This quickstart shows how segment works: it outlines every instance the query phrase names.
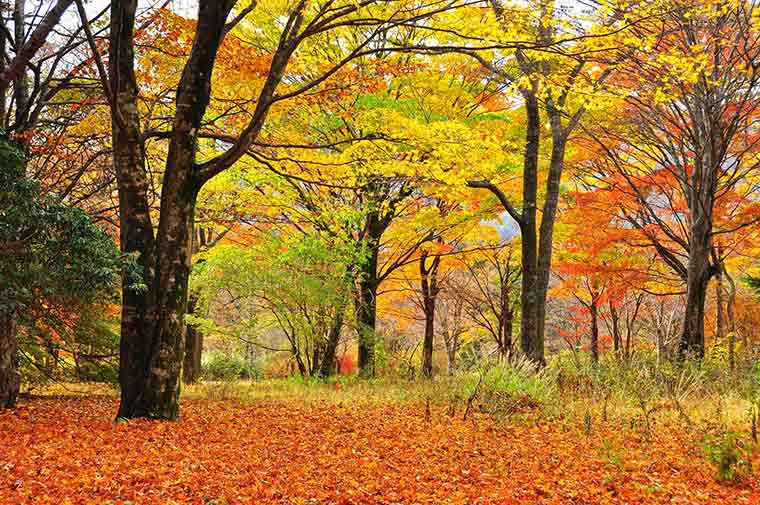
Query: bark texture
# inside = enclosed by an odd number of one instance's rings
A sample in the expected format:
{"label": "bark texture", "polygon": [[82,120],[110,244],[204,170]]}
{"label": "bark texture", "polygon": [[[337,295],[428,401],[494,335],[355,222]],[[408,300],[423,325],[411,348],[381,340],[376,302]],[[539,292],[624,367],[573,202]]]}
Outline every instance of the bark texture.
{"label": "bark texture", "polygon": [[14,312],[6,309],[0,309],[0,409],[14,407],[20,390],[20,375],[18,371],[18,348],[16,330],[16,318]]}

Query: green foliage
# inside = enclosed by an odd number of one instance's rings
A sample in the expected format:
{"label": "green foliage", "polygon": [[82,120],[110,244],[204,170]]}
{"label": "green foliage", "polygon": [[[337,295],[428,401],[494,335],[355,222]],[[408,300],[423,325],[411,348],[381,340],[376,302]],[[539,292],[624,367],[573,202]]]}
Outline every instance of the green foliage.
{"label": "green foliage", "polygon": [[264,375],[264,369],[262,359],[254,360],[250,360],[237,353],[216,350],[208,353],[204,356],[201,368],[201,373],[203,377],[210,380],[225,381],[240,379],[262,379]]}
{"label": "green foliage", "polygon": [[351,265],[356,264],[356,252],[351,248],[335,242],[329,242],[313,236],[300,236],[294,240],[271,234],[263,243],[251,247],[223,246],[215,247],[204,260],[202,266],[195,271],[192,279],[193,287],[200,295],[201,301],[208,311],[214,302],[226,297],[234,300],[226,311],[229,321],[223,327],[197,317],[189,319],[192,323],[210,331],[256,345],[290,351],[305,373],[311,373],[319,364],[313,362],[313,356],[320,355],[337,312],[347,309],[350,285],[347,273]]}
{"label": "green foliage", "polygon": [[741,439],[737,433],[731,432],[724,432],[719,434],[705,436],[701,447],[707,458],[716,468],[715,480],[720,481],[727,481],[731,482],[744,479],[752,474],[752,461],[751,447]]}
{"label": "green foliage", "polygon": [[50,306],[70,307],[114,294],[113,288],[118,274],[120,261],[118,251],[109,236],[95,225],[82,210],[67,205],[52,195],[44,195],[38,183],[23,177],[23,157],[17,148],[4,138],[0,138],[0,306],[23,314],[35,310],[50,312]]}

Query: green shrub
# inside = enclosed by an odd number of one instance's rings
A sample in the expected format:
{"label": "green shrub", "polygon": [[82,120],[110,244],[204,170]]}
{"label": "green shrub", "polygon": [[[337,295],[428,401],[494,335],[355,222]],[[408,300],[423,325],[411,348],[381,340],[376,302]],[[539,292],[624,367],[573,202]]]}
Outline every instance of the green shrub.
{"label": "green shrub", "polygon": [[202,363],[201,369],[201,373],[204,378],[210,380],[221,380],[223,381],[241,379],[261,379],[264,375],[263,371],[264,367],[262,361],[257,359],[252,361],[238,354],[219,351],[213,351],[206,354]]}
{"label": "green shrub", "polygon": [[752,472],[751,451],[749,444],[744,443],[736,433],[730,432],[725,432],[718,435],[707,435],[703,441],[703,450],[707,458],[716,468],[715,480],[720,481],[738,481],[750,476]]}

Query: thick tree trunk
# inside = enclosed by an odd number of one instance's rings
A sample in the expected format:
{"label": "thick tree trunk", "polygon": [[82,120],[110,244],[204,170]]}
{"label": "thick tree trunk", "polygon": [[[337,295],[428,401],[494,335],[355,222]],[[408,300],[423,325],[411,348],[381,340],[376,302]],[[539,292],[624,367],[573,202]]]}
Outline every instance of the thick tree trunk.
{"label": "thick tree trunk", "polygon": [[710,254],[710,236],[711,220],[702,211],[698,203],[692,206],[692,223],[690,231],[689,253],[687,268],[685,312],[681,339],[679,345],[679,357],[683,359],[689,357],[701,359],[704,355],[705,346],[704,329],[705,301],[709,281],[712,275],[712,270],[709,262]]}
{"label": "thick tree trunk", "polygon": [[148,365],[151,348],[151,331],[153,300],[153,279],[156,269],[154,254],[155,242],[148,201],[148,187],[137,104],[138,92],[134,69],[134,26],[137,0],[112,3],[111,16],[109,58],[110,62],[109,73],[113,101],[112,114],[112,130],[113,160],[117,178],[119,199],[120,239],[121,252],[134,260],[133,272],[125,271],[122,283],[122,303],[119,380],[121,389],[121,399],[118,417],[129,418],[142,415],[137,403],[143,398],[144,373]]}
{"label": "thick tree trunk", "polygon": [[234,2],[230,0],[220,2],[200,1],[198,14],[199,20],[192,49],[177,89],[176,108],[162,188],[158,230],[154,240],[147,200],[147,182],[137,103],[138,90],[134,72],[134,27],[137,0],[128,0],[112,4],[109,78],[111,84],[114,157],[120,196],[121,246],[125,253],[135,255],[145,287],[136,291],[126,282],[123,294],[120,380],[122,391],[119,418],[148,417],[164,419],[177,419],[179,412],[180,377],[185,339],[184,315],[187,307],[187,291],[192,248],[194,209],[197,194],[204,180],[199,177],[195,160],[197,149],[197,133],[209,102],[211,76],[218,47],[223,37],[226,19]]}
{"label": "thick tree trunk", "polygon": [[368,254],[366,260],[361,266],[359,276],[359,283],[356,304],[356,312],[358,343],[358,365],[360,372],[363,376],[375,376],[375,351],[377,304],[377,291],[379,286],[378,273],[379,250],[380,238],[384,231],[378,211],[374,210],[367,215],[365,243]]}
{"label": "thick tree trunk", "polygon": [[18,346],[16,332],[16,316],[14,311],[6,309],[0,309],[0,409],[14,407],[20,390],[20,375],[18,369]]}

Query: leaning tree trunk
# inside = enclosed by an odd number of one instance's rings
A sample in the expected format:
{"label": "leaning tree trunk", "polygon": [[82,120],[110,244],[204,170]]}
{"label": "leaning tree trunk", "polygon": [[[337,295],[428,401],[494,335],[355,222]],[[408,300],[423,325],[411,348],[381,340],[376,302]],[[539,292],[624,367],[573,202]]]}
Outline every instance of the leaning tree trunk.
{"label": "leaning tree trunk", "polygon": [[0,309],[0,409],[14,407],[20,390],[20,375],[18,369],[18,348],[16,332],[16,316],[13,310],[6,309]]}

